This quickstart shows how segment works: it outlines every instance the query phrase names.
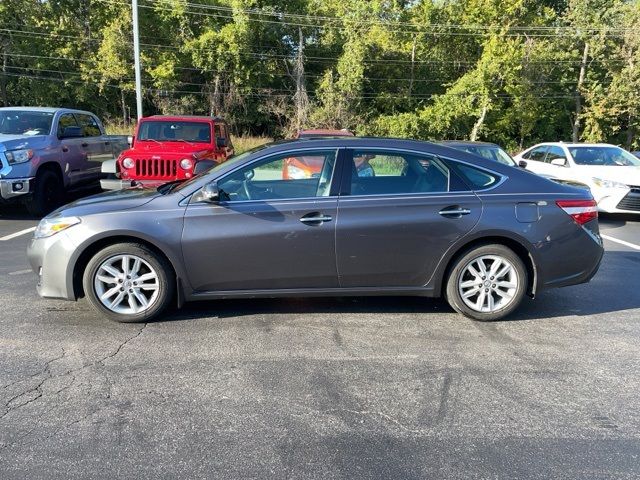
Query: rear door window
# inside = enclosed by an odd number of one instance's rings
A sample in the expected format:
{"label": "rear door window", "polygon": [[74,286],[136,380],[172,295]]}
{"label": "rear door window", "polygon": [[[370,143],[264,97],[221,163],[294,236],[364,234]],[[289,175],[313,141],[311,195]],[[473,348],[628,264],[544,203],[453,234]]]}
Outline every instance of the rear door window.
{"label": "rear door window", "polygon": [[499,181],[500,177],[492,173],[468,165],[455,162],[455,167],[457,171],[474,191],[487,189],[495,185]]}
{"label": "rear door window", "polygon": [[435,157],[428,154],[414,154],[391,151],[365,150],[353,150],[351,157],[351,195],[375,195],[425,193],[441,193],[460,190],[464,189],[457,177],[453,177],[448,167]]}
{"label": "rear door window", "polygon": [[91,115],[83,114],[75,114],[79,125],[82,129],[83,134],[85,137],[100,136],[101,132],[97,122]]}

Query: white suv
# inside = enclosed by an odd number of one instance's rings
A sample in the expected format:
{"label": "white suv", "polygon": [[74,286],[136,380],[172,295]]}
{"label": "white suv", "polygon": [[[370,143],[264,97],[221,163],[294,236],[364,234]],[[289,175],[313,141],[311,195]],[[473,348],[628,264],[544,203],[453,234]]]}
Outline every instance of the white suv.
{"label": "white suv", "polygon": [[612,213],[640,213],[640,159],[620,147],[608,144],[558,143],[544,143],[533,146],[514,157],[516,161],[523,160],[527,162],[527,169],[544,176],[569,183],[583,184],[589,187],[600,211]]}

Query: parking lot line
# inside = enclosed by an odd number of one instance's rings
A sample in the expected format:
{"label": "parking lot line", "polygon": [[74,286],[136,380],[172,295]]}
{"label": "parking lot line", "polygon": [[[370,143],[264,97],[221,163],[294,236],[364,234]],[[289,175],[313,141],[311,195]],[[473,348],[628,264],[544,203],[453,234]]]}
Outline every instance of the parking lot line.
{"label": "parking lot line", "polygon": [[608,240],[628,247],[636,250],[640,250],[640,245],[638,245],[606,235],[602,234],[601,233],[601,237]]}
{"label": "parking lot line", "polygon": [[35,231],[36,227],[32,227],[25,229],[5,236],[1,237],[0,236],[0,241],[7,241],[18,237],[32,232]]}

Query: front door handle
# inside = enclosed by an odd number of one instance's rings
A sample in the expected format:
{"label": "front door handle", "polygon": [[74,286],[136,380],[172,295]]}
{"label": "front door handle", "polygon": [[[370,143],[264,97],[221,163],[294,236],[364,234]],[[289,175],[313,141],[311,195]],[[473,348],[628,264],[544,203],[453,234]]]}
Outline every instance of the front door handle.
{"label": "front door handle", "polygon": [[328,222],[332,220],[332,216],[324,215],[318,212],[314,212],[306,215],[300,218],[300,222],[307,224],[320,224],[324,222]]}
{"label": "front door handle", "polygon": [[438,212],[441,216],[458,218],[463,215],[469,215],[471,212],[471,210],[465,208],[457,207],[449,207]]}
{"label": "front door handle", "polygon": [[80,146],[84,147],[88,147],[88,143],[84,142],[80,144],[82,145]]}

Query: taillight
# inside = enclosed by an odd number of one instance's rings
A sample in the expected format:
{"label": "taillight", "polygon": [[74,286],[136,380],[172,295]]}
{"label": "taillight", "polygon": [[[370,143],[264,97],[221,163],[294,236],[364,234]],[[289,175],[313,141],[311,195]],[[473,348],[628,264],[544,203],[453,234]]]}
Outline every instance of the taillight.
{"label": "taillight", "polygon": [[559,200],[555,203],[561,208],[569,215],[570,215],[577,224],[582,225],[590,221],[598,218],[597,205],[594,199],[588,200]]}

